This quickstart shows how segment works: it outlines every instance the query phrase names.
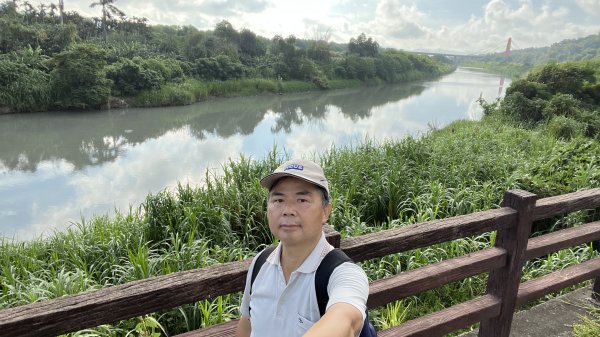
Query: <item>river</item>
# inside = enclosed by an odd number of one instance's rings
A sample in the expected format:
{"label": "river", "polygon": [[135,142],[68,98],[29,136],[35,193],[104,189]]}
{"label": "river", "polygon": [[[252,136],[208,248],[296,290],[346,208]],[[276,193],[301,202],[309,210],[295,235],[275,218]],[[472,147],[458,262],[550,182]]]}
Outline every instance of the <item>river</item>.
{"label": "river", "polygon": [[265,157],[276,146],[280,153],[286,152],[293,157],[318,155],[333,146],[351,146],[367,139],[378,141],[422,136],[432,127],[442,127],[457,119],[479,119],[483,113],[476,100],[481,96],[490,102],[502,95],[509,82],[496,75],[481,73],[472,69],[460,68],[453,73],[434,81],[294,94],[218,99],[183,107],[143,108],[81,112],[77,111],[0,115],[0,235],[18,241],[44,236],[96,215],[114,215],[115,209],[125,212],[140,205],[148,194],[176,187],[178,183],[201,184],[207,168],[217,175],[222,164],[230,160],[237,160],[241,154],[257,159]]}

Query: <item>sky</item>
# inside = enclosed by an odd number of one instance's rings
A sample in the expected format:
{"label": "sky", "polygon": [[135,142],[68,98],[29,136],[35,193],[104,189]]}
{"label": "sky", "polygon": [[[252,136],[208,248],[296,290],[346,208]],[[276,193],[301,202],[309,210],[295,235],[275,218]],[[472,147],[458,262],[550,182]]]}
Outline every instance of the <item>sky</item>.
{"label": "sky", "polygon": [[[212,30],[219,21],[228,20],[237,31],[246,28],[264,37],[271,38],[276,35],[286,37],[293,34],[297,37],[309,39],[330,35],[329,41],[345,43],[362,33],[376,40],[381,46],[413,51],[440,51],[464,54],[475,54],[504,51],[508,38],[512,36],[514,49],[548,46],[561,40],[580,38],[600,32],[600,0],[373,0],[143,0],[115,0],[114,4],[130,17],[147,17],[149,24],[182,25],[191,25],[201,30]],[[64,0],[66,10],[74,10],[85,16],[101,16],[100,7],[90,8],[89,4],[99,0]],[[33,4],[39,2],[48,4],[53,1],[29,1]]]}

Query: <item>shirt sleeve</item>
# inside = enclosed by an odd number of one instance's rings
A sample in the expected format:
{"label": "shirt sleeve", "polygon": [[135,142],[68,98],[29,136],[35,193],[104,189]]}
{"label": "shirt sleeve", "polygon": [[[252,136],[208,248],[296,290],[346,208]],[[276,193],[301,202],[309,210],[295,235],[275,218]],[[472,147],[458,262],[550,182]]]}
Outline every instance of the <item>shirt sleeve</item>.
{"label": "shirt sleeve", "polygon": [[364,320],[366,316],[366,304],[369,292],[369,283],[366,274],[362,268],[354,263],[346,262],[335,268],[331,275],[328,286],[329,301],[326,308],[327,309],[334,304],[339,303],[347,303],[352,305],[360,311]]}
{"label": "shirt sleeve", "polygon": [[250,317],[250,307],[249,309],[250,301],[250,293],[251,277],[257,257],[260,255],[258,253],[253,259],[249,268],[246,278],[245,286],[240,307],[240,315]]}

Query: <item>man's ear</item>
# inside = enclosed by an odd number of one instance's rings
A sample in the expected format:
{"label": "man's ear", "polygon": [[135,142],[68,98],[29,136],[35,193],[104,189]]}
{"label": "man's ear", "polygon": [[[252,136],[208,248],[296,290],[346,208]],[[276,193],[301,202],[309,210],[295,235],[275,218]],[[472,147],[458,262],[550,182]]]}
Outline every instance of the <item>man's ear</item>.
{"label": "man's ear", "polygon": [[326,224],[331,212],[332,208],[332,207],[331,203],[328,203],[326,207],[325,206],[323,216],[322,223],[323,225]]}

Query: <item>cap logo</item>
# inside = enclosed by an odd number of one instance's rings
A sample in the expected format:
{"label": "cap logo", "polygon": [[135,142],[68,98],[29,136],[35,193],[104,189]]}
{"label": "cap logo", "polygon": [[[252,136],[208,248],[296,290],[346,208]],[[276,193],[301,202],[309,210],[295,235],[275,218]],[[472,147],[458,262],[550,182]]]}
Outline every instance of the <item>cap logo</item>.
{"label": "cap logo", "polygon": [[304,168],[304,166],[300,164],[290,164],[285,167],[284,171],[293,170],[301,170],[301,172]]}

